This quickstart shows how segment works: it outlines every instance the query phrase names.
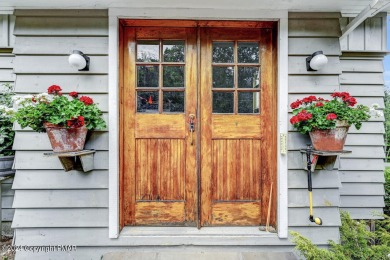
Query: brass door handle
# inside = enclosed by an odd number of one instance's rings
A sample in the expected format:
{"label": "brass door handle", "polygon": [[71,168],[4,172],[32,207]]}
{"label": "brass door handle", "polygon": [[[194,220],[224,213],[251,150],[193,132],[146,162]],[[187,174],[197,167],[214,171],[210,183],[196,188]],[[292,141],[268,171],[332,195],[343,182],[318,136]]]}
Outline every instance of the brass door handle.
{"label": "brass door handle", "polygon": [[190,114],[189,117],[189,129],[191,137],[190,136],[191,140],[191,145],[195,144],[194,143],[194,139],[193,134],[195,131],[195,116],[194,114]]}

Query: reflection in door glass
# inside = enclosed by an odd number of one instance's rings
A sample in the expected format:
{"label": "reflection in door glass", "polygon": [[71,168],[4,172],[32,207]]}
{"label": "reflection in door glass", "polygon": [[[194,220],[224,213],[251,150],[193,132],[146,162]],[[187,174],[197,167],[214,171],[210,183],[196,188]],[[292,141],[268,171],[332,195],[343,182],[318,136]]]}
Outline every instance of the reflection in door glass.
{"label": "reflection in door glass", "polygon": [[259,44],[256,42],[239,42],[238,45],[238,62],[241,63],[259,63]]}
{"label": "reflection in door glass", "polygon": [[184,41],[163,41],[163,61],[166,62],[184,62]]}
{"label": "reflection in door glass", "polygon": [[156,66],[147,65],[145,66],[137,66],[137,87],[151,87],[156,88],[158,87],[159,77],[159,69],[158,65]]}
{"label": "reflection in door glass", "polygon": [[163,112],[166,113],[184,112],[184,92],[164,92],[163,95]]}
{"label": "reflection in door glass", "polygon": [[234,111],[234,93],[230,92],[213,92],[213,113],[233,113]]}
{"label": "reflection in door glass", "polygon": [[140,62],[158,62],[159,60],[159,41],[138,41],[137,44],[137,61]]}
{"label": "reflection in door glass", "polygon": [[260,101],[260,100],[259,96],[260,92],[239,92],[238,95],[238,113],[259,113]]}
{"label": "reflection in door glass", "polygon": [[184,86],[184,66],[163,66],[163,87],[168,87],[183,88]]}
{"label": "reflection in door glass", "polygon": [[238,88],[259,88],[259,67],[238,67]]}
{"label": "reflection in door glass", "polygon": [[145,92],[137,91],[137,112],[150,113],[158,113],[158,104],[159,104],[158,100],[159,100],[157,91],[149,92]]}
{"label": "reflection in door glass", "polygon": [[213,66],[212,71],[213,88],[233,88],[234,86],[234,68],[232,67],[217,66]]}
{"label": "reflection in door glass", "polygon": [[213,63],[233,63],[234,61],[234,46],[233,42],[213,42],[212,59]]}

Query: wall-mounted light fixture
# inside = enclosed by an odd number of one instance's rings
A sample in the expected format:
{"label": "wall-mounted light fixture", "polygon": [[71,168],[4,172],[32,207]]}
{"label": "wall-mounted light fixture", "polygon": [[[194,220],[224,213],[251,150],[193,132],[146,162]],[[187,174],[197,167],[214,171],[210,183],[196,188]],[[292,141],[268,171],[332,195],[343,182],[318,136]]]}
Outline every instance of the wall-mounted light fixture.
{"label": "wall-mounted light fixture", "polygon": [[327,58],[323,53],[323,51],[316,51],[310,56],[306,58],[306,65],[307,71],[316,71],[321,69],[328,63],[328,59]]}
{"label": "wall-mounted light fixture", "polygon": [[79,70],[80,71],[89,71],[90,58],[87,56],[82,52],[78,50],[73,50],[72,54],[69,57],[68,61],[71,66]]}

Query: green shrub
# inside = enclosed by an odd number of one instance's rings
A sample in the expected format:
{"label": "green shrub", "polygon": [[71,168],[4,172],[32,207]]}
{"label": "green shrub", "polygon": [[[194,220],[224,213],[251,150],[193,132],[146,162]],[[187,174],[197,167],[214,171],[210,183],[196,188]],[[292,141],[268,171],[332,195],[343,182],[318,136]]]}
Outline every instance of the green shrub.
{"label": "green shrub", "polygon": [[388,215],[390,215],[390,167],[387,167],[385,170],[385,182],[384,186],[385,190],[385,198],[384,196],[385,204],[384,213]]}
{"label": "green shrub", "polygon": [[329,241],[329,250],[319,248],[308,239],[296,232],[292,231],[290,232],[293,237],[292,241],[296,244],[296,248],[300,253],[304,257],[308,260],[321,260],[325,259],[334,260],[347,260],[352,259],[365,260],[370,259],[374,260],[387,259],[390,252],[390,216],[384,215],[384,220],[378,220],[375,233],[367,230],[367,223],[363,221],[352,220],[347,212],[341,212],[341,217],[342,225],[340,228],[340,244],[338,244],[333,241]]}

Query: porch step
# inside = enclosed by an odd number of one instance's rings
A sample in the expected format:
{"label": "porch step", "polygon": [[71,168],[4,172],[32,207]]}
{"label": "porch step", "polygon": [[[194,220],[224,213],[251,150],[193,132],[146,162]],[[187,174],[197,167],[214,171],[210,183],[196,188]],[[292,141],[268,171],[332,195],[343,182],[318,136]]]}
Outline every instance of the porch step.
{"label": "porch step", "polygon": [[184,253],[176,252],[160,252],[156,253],[152,252],[112,252],[103,255],[101,260],[169,260],[261,260],[294,260],[298,259],[293,253],[289,252],[238,252],[240,253],[232,252],[182,252]]}

